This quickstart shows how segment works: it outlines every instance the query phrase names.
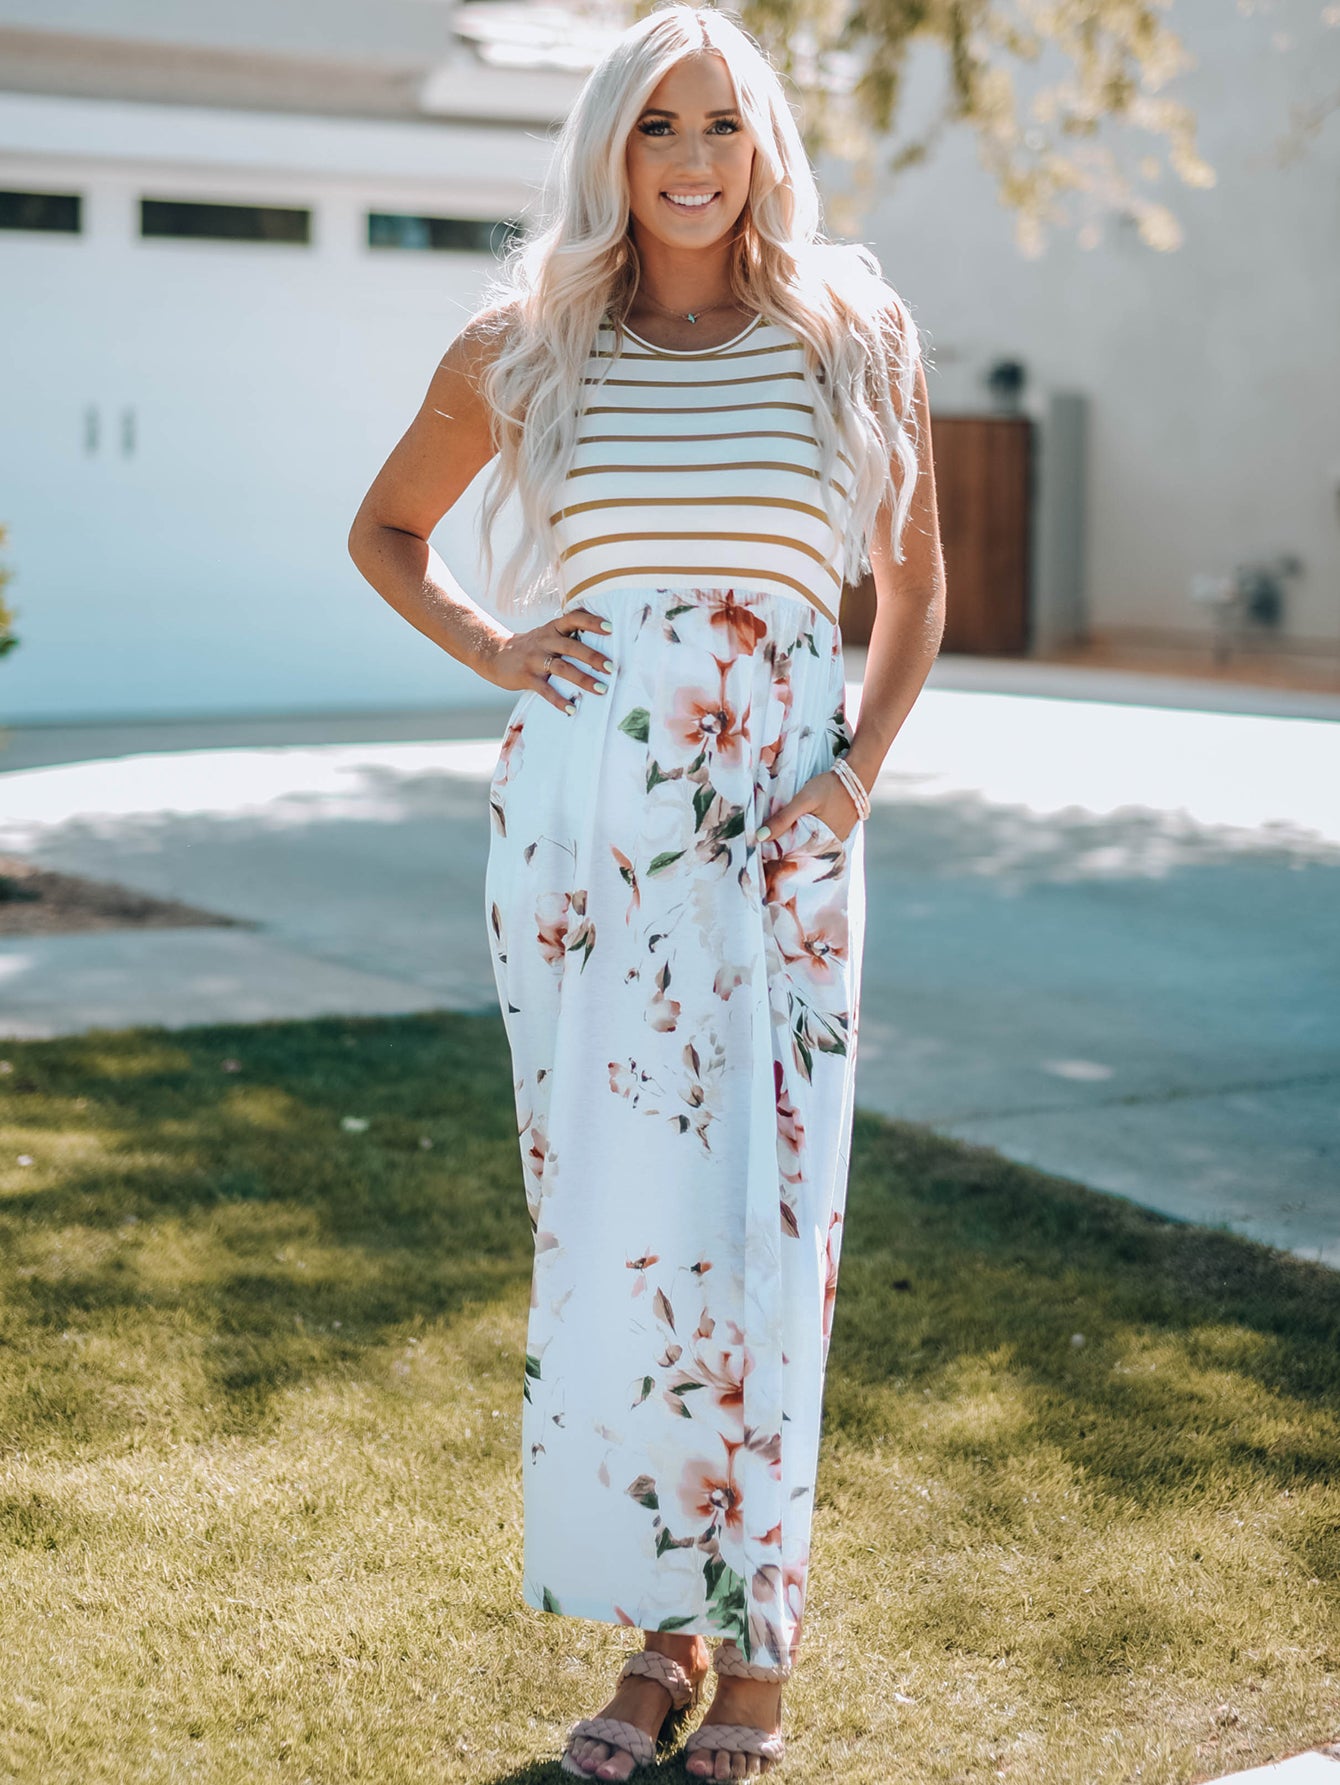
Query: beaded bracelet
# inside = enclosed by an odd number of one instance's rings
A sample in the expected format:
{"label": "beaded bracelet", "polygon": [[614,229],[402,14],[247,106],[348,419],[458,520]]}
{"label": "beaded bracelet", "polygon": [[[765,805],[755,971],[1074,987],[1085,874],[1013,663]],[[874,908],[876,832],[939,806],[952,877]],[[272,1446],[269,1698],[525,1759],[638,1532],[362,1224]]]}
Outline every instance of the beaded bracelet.
{"label": "beaded bracelet", "polygon": [[859,820],[865,820],[869,816],[871,809],[871,800],[869,794],[848,762],[840,755],[833,764],[833,769],[848,792],[857,810]]}

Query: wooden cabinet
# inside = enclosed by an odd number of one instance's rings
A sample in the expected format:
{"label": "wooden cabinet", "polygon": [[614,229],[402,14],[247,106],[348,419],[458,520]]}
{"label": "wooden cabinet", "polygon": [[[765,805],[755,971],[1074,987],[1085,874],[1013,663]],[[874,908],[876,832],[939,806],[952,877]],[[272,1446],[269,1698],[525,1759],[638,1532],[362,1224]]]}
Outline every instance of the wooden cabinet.
{"label": "wooden cabinet", "polygon": [[[1026,653],[1030,643],[1030,544],[1034,422],[1026,415],[950,415],[932,417],[933,461],[948,596],[943,651],[985,655]],[[844,589],[840,614],[843,637],[849,643],[868,644],[877,604],[872,577]]]}

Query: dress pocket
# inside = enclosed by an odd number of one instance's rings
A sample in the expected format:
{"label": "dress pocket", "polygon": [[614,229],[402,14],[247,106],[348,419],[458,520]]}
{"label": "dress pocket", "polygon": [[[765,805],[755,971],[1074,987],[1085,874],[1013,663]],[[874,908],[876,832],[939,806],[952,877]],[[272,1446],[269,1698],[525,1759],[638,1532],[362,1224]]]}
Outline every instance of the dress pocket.
{"label": "dress pocket", "polygon": [[845,839],[838,836],[837,832],[821,817],[813,812],[800,815],[795,824],[799,833],[799,840],[793,847],[826,854],[836,851],[841,852],[844,859],[855,828]]}

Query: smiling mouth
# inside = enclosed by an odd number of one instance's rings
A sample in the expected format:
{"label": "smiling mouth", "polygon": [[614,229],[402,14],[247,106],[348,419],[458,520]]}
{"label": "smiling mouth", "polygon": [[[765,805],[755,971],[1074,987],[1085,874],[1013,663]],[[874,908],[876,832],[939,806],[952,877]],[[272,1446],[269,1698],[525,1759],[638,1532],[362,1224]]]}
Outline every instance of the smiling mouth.
{"label": "smiling mouth", "polygon": [[687,211],[696,210],[706,210],[721,196],[720,191],[709,194],[696,194],[674,195],[662,191],[661,196],[678,209]]}

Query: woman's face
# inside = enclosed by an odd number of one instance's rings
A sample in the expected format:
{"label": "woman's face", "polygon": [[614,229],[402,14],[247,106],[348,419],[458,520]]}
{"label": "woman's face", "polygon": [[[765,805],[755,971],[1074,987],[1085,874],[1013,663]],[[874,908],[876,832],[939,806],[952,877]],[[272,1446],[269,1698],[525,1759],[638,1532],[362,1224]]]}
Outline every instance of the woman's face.
{"label": "woman's face", "polygon": [[[688,53],[659,82],[630,133],[626,152],[631,214],[639,230],[674,248],[705,248],[732,232],[747,202],[754,158],[754,143],[744,128],[725,61],[710,50]],[[696,204],[675,203],[675,195],[703,200]]]}

